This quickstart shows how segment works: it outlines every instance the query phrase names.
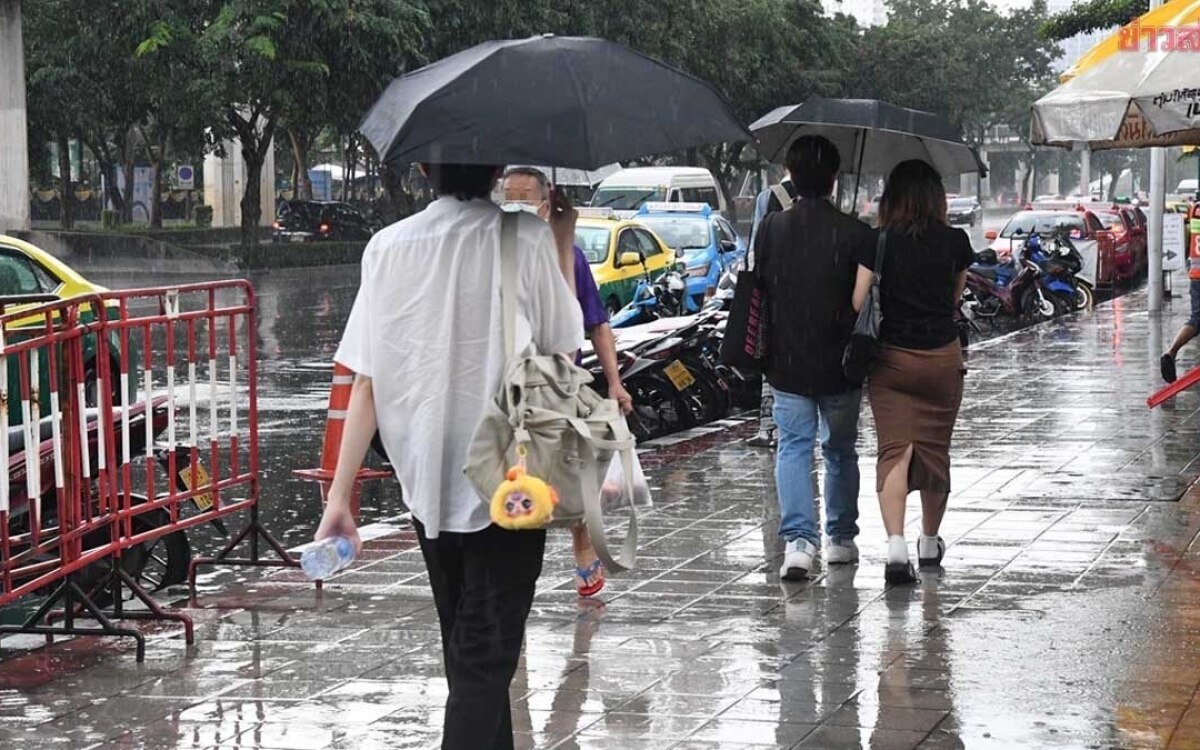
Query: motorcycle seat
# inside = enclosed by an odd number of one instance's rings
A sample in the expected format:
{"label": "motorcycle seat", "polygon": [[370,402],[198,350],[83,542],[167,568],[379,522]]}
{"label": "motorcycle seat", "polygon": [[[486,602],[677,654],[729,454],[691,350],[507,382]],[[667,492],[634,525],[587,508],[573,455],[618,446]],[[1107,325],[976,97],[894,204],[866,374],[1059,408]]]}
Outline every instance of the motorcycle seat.
{"label": "motorcycle seat", "polygon": [[1005,266],[999,265],[988,265],[976,264],[971,267],[972,272],[989,279],[995,280],[1001,275],[1000,271]]}
{"label": "motorcycle seat", "polygon": [[[24,438],[24,429],[22,425],[17,425],[8,427],[8,443],[9,455],[11,456],[24,451],[25,447]],[[51,439],[53,432],[53,421],[51,417],[46,417],[39,420],[36,439],[39,443]]]}

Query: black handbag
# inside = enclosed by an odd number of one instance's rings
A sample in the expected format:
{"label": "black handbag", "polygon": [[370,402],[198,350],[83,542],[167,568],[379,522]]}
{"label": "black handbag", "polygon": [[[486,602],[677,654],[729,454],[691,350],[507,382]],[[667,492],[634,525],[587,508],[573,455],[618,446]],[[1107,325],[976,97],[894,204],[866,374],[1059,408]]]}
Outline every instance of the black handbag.
{"label": "black handbag", "polygon": [[887,231],[884,229],[879,231],[873,277],[870,289],[858,316],[852,333],[843,356],[843,371],[847,380],[855,384],[861,384],[867,379],[879,356],[881,348],[880,335],[882,316],[879,291],[887,240]]}

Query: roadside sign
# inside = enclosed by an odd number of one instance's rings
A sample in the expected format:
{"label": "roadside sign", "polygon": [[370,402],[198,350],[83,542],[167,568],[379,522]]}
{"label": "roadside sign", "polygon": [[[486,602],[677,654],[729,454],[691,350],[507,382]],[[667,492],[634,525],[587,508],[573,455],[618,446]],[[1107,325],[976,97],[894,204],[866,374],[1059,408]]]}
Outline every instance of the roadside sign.
{"label": "roadside sign", "polygon": [[195,174],[193,165],[178,165],[176,173],[176,183],[179,190],[193,190],[195,187]]}
{"label": "roadside sign", "polygon": [[1187,253],[1184,215],[1172,212],[1163,215],[1163,232],[1162,245],[1163,259],[1162,270],[1170,272],[1178,271],[1184,269],[1184,259]]}

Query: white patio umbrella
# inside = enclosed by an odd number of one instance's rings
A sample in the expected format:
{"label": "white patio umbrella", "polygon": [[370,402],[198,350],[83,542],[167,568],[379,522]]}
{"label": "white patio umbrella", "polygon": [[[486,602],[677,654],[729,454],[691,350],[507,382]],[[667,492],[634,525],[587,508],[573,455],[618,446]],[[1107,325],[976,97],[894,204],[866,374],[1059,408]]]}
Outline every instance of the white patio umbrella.
{"label": "white patio umbrella", "polygon": [[1063,75],[1065,83],[1033,104],[1031,137],[1034,144],[1070,147],[1086,144],[1093,150],[1200,144],[1200,0],[1174,0],[1139,18],[1094,47]]}
{"label": "white patio umbrella", "polygon": [[[1200,0],[1174,0],[1151,10],[1097,45],[1063,76],[1065,83],[1036,102],[1032,107],[1031,140],[1033,144],[1096,150],[1200,144]],[[1162,185],[1164,164],[1161,150],[1152,157],[1150,221],[1150,308],[1155,311],[1161,303],[1162,287],[1161,260],[1162,218],[1166,201]]]}

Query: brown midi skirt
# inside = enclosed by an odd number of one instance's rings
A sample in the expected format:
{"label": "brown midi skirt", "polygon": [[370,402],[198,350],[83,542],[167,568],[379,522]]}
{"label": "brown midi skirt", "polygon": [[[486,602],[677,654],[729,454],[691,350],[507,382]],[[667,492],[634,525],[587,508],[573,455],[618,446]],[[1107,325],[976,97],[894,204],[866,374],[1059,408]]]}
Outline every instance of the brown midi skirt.
{"label": "brown midi skirt", "polygon": [[877,491],[881,491],[886,478],[903,457],[909,446],[914,446],[908,476],[908,490],[949,493],[950,489],[949,447],[963,394],[964,366],[961,345],[956,341],[942,348],[930,350],[916,350],[885,346],[868,380],[868,393],[878,435]]}

